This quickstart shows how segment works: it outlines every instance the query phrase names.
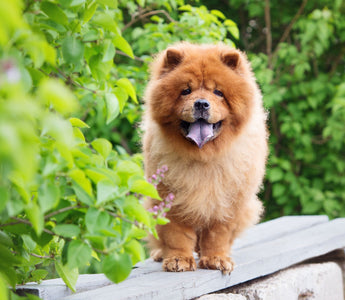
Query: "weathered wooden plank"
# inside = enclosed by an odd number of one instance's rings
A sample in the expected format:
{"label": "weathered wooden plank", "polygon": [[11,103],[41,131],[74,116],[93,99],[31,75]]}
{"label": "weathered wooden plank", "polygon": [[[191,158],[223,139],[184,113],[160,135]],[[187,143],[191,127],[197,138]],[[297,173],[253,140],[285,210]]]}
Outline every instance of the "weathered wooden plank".
{"label": "weathered wooden plank", "polygon": [[63,299],[127,299],[188,299],[225,288],[243,282],[269,274],[305,260],[309,258],[319,256],[327,253],[335,249],[345,248],[345,219],[337,219],[330,222],[319,224],[315,226],[289,234],[275,240],[257,244],[250,247],[234,250],[233,256],[237,264],[230,276],[222,275],[219,271],[207,270],[198,270],[195,272],[177,273],[168,273],[159,271],[128,279],[122,283],[68,296]]}
{"label": "weathered wooden plank", "polygon": [[[35,283],[29,283],[25,285],[21,285],[17,287],[17,290],[21,290],[30,292],[36,295],[45,300],[51,300],[60,299],[68,295],[72,294],[71,290],[67,287],[61,278],[46,280],[39,284]],[[83,274],[79,276],[76,285],[76,290],[78,293],[102,287],[107,285],[114,284],[103,274]]]}
{"label": "weathered wooden plank", "polygon": [[[329,217],[322,215],[320,216],[287,216],[279,218],[256,225],[245,232],[240,238],[236,239],[233,248],[234,250],[247,247],[251,245],[273,240],[298,231],[320,224],[327,222]],[[136,264],[137,268],[132,271],[130,278],[141,276],[144,274],[153,272],[160,271],[161,265],[156,263],[151,259]]]}
{"label": "weathered wooden plank", "polygon": [[[286,216],[263,223],[257,225],[251,228],[239,239],[235,241],[234,250],[250,246],[261,242],[273,240],[278,237],[282,237],[288,234],[326,222],[328,220],[327,216]],[[59,299],[72,293],[66,286],[61,279],[53,279],[51,280],[45,280],[39,286],[35,283],[18,286],[17,289],[22,290],[31,290],[36,292],[34,293],[44,299]],[[94,274],[92,275],[80,275],[77,282],[76,289],[77,293],[112,284],[103,274]],[[161,271],[161,264],[153,262],[151,258],[143,262],[138,263],[127,280],[150,273]]]}
{"label": "weathered wooden plank", "polygon": [[314,225],[324,223],[328,221],[328,217],[325,215],[315,216],[287,216],[268,221],[257,225],[251,228],[245,232],[242,236],[235,240],[234,244],[233,249],[237,249],[247,247],[259,243],[276,239],[284,236],[293,232],[296,232],[302,229],[314,226]]}

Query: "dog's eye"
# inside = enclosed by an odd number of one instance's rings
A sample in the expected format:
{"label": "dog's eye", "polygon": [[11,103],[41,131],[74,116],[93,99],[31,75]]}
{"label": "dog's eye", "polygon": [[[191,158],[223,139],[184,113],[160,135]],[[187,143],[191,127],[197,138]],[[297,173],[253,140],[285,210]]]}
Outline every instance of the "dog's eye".
{"label": "dog's eye", "polygon": [[220,97],[223,97],[224,96],[222,92],[219,90],[215,89],[214,92],[214,94]]}
{"label": "dog's eye", "polygon": [[183,90],[182,89],[181,95],[187,95],[191,93],[192,92],[190,88],[188,88]]}

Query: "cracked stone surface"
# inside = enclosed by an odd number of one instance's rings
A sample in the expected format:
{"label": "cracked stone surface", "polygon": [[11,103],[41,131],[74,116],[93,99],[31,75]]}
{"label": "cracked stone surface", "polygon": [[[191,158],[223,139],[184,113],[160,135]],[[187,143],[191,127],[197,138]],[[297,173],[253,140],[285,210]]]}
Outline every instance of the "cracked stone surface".
{"label": "cracked stone surface", "polygon": [[344,300],[343,276],[342,271],[339,265],[333,262],[328,262],[324,263],[310,264],[299,265],[253,281],[234,287],[228,289],[222,293],[205,295],[199,298],[201,300],[289,300]]}

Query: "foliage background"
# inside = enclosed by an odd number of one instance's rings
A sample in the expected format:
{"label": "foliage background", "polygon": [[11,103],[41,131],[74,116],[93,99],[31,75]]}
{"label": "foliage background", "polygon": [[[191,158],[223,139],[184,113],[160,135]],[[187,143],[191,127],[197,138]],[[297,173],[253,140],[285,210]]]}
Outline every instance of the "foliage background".
{"label": "foliage background", "polygon": [[269,113],[270,151],[267,174],[261,196],[266,208],[266,220],[288,214],[328,214],[331,218],[345,216],[345,153],[344,148],[345,124],[345,36],[344,1],[308,0],[284,2],[273,0],[201,0],[197,1],[177,0],[40,0],[15,0],[0,2],[0,299],[8,298],[7,286],[57,276],[61,277],[72,290],[79,272],[103,272],[114,282],[122,281],[129,273],[133,264],[146,257],[140,240],[148,233],[155,233],[154,224],[166,222],[161,212],[158,216],[143,210],[142,201],[147,196],[157,196],[153,185],[144,180],[140,150],[140,133],[137,127],[142,110],[142,97],[147,78],[147,68],[153,54],[180,40],[202,43],[224,42],[237,47],[247,53],[263,93],[265,106]]}

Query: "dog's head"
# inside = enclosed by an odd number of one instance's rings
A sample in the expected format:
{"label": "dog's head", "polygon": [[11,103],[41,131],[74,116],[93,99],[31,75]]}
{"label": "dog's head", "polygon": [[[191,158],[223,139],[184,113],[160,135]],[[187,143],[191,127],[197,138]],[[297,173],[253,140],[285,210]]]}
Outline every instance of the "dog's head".
{"label": "dog's head", "polygon": [[197,45],[186,43],[181,43],[164,51],[157,57],[152,66],[152,75],[146,97],[153,119],[170,135],[180,136],[186,144],[201,148],[213,145],[230,138],[239,133],[248,119],[253,103],[253,77],[251,73],[245,56],[239,51],[222,44],[213,46]]}

